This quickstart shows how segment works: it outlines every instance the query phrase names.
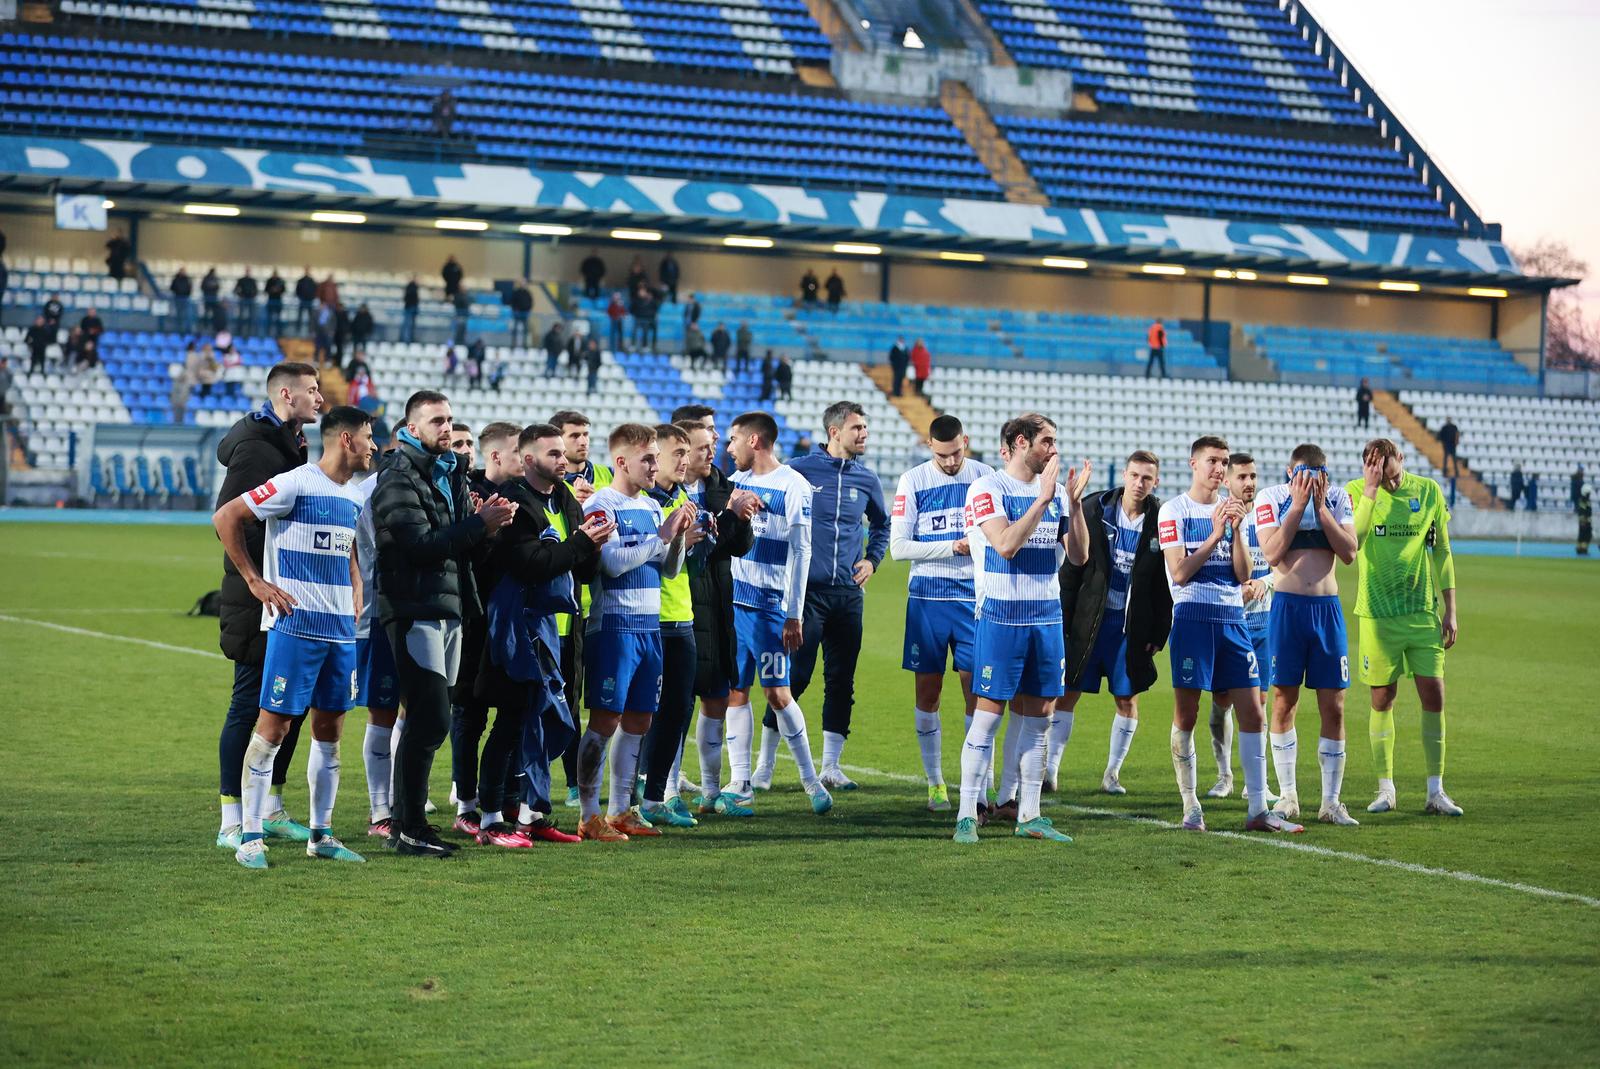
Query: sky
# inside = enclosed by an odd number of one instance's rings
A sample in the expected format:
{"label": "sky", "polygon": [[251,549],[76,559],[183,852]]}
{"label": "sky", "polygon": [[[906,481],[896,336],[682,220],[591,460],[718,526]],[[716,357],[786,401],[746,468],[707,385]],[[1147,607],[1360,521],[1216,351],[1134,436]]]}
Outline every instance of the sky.
{"label": "sky", "polygon": [[1484,220],[1503,224],[1503,239],[1512,246],[1528,245],[1543,237],[1563,239],[1591,268],[1581,292],[1589,316],[1600,316],[1600,142],[1600,61],[1600,0],[1307,0],[1306,6]]}

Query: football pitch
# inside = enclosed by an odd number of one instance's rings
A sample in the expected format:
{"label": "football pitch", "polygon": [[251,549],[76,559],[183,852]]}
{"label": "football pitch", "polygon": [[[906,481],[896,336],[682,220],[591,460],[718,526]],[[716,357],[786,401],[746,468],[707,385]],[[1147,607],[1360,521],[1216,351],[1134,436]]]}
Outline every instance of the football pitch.
{"label": "football pitch", "polygon": [[[992,824],[976,848],[950,843],[954,815],[925,812],[908,676],[899,669],[906,572],[891,563],[871,583],[848,764],[862,787],[814,818],[789,763],[751,821],[712,820],[654,841],[496,852],[472,846],[450,861],[398,859],[367,838],[359,709],[348,719],[336,830],[369,864],[315,862],[289,844],[272,848],[270,872],[247,872],[216,847],[216,740],[232,679],[216,645],[216,620],[183,615],[219,579],[221,552],[208,527],[0,525],[0,1062],[10,1065],[415,1064],[789,1066],[998,1064],[1571,1065],[1600,1063],[1600,839],[1595,820],[1600,569],[1578,561],[1459,557],[1461,643],[1448,660],[1448,786],[1465,818],[1426,818],[1414,690],[1397,704],[1399,812],[1372,818],[1365,687],[1352,688],[1346,798],[1362,827],[1309,826],[1293,839],[1183,833],[1167,742],[1172,705],[1164,657],[1115,800],[1097,793],[1112,711],[1108,696],[1086,696],[1048,815],[1077,839],[1071,846],[1019,840]],[[1315,814],[1315,710],[1301,722],[1300,790]],[[943,765],[956,793],[961,735],[960,700],[946,700]],[[1236,833],[1244,817],[1238,796],[1206,807],[1212,829]],[[303,743],[286,794],[296,816],[306,811]],[[448,751],[440,751],[431,796],[443,807],[449,787]],[[1196,739],[1203,788],[1214,771],[1203,726]],[[821,677],[802,703],[820,736]]]}

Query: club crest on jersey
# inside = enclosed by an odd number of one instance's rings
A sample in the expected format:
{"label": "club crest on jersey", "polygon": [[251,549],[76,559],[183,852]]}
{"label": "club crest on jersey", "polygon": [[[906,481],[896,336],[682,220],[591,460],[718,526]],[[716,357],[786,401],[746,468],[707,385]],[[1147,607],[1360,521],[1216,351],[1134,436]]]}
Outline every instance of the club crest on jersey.
{"label": "club crest on jersey", "polygon": [[911,656],[914,658],[920,657],[920,645],[913,643],[910,649]]}
{"label": "club crest on jersey", "polygon": [[993,669],[991,665],[984,665],[981,676],[984,681],[988,682],[992,680],[993,673]]}
{"label": "club crest on jersey", "polygon": [[852,486],[848,491],[848,500],[852,502],[856,501],[858,497],[858,490]]}
{"label": "club crest on jersey", "polygon": [[1419,498],[1413,497],[1408,500],[1408,507],[1412,513],[1420,513],[1422,505]]}
{"label": "club crest on jersey", "polygon": [[1047,506],[1045,515],[1047,519],[1053,520],[1058,518],[1060,514],[1059,506],[1057,501],[1052,499]]}
{"label": "club crest on jersey", "polygon": [[1192,673],[1194,666],[1194,661],[1192,657],[1185,657],[1182,663],[1182,667],[1185,673]]}
{"label": "club crest on jersey", "polygon": [[1148,543],[1148,550],[1153,553],[1160,553],[1159,538],[1151,538]]}
{"label": "club crest on jersey", "polygon": [[274,677],[271,690],[273,704],[277,705],[281,705],[285,697],[287,686],[287,678],[281,674]]}
{"label": "club crest on jersey", "polygon": [[602,693],[609,695],[615,692],[617,682],[615,677],[607,677],[602,684]]}

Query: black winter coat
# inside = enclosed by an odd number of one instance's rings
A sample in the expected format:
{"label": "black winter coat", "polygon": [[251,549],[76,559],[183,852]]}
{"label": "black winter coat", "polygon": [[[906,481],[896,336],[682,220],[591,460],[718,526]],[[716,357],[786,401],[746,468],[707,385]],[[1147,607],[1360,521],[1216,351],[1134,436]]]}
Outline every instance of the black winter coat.
{"label": "black winter coat", "polygon": [[[1093,650],[1105,614],[1107,594],[1113,567],[1110,542],[1103,518],[1120,508],[1124,490],[1120,488],[1085,497],[1082,504],[1089,535],[1088,559],[1082,567],[1067,561],[1060,573],[1061,599],[1066,650],[1066,676],[1069,685],[1082,671]],[[1143,528],[1129,583],[1125,613],[1125,628],[1128,639],[1125,665],[1136,694],[1151,688],[1157,678],[1153,651],[1164,647],[1171,629],[1172,603],[1157,533],[1160,500],[1152,494],[1143,504]]]}
{"label": "black winter coat", "polygon": [[378,617],[383,627],[396,620],[439,619],[468,620],[481,612],[470,563],[474,548],[487,537],[487,526],[470,508],[466,470],[457,464],[450,476],[451,497],[448,502],[432,480],[435,457],[404,440],[382,460],[380,471],[385,473],[372,499],[377,552]]}
{"label": "black winter coat", "polygon": [[[258,410],[239,419],[217,446],[217,459],[226,469],[215,507],[219,507],[275,477],[307,462],[307,449],[304,434],[284,423],[275,423]],[[267,634],[260,628],[262,607],[225,553],[219,613],[220,648],[227,657],[241,664],[263,664]],[[265,525],[252,523],[245,526],[245,546],[258,572],[263,568]]]}
{"label": "black winter coat", "polygon": [[740,519],[726,507],[734,485],[721,471],[713,468],[704,481],[703,508],[714,516],[719,534],[717,542],[704,567],[690,575],[690,584],[696,645],[702,679],[725,679],[731,686],[736,656],[732,596],[731,559],[745,555],[753,545],[753,532],[749,522]]}

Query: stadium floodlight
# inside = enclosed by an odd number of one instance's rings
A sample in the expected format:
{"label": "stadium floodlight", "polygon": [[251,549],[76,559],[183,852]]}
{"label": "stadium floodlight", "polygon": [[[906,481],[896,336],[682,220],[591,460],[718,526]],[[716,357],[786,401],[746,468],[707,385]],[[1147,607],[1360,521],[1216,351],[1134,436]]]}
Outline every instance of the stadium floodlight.
{"label": "stadium floodlight", "polygon": [[112,210],[115,206],[115,201],[111,199],[104,199],[102,206],[104,210]]}
{"label": "stadium floodlight", "polygon": [[962,262],[986,262],[986,255],[979,253],[952,251],[947,250],[939,252],[939,258],[943,260]]}
{"label": "stadium floodlight", "polygon": [[1220,279],[1231,279],[1235,278],[1235,273],[1232,269],[1222,268],[1216,268],[1213,273],[1214,277]]}
{"label": "stadium floodlight", "polygon": [[489,224],[481,220],[445,218],[434,220],[435,228],[443,230],[466,231],[484,231],[488,229]]}
{"label": "stadium floodlight", "polygon": [[745,248],[772,248],[775,244],[774,240],[766,237],[734,235],[728,235],[723,238],[723,244],[728,247]]}
{"label": "stadium floodlight", "polygon": [[609,234],[613,239],[635,241],[646,241],[651,242],[661,240],[663,235],[658,231],[638,229],[624,229],[612,229]]}
{"label": "stadium floodlight", "polygon": [[1046,257],[1041,260],[1042,266],[1054,268],[1079,270],[1088,268],[1088,262],[1082,259],[1058,257]]}
{"label": "stadium floodlight", "polygon": [[1418,292],[1421,288],[1420,284],[1415,282],[1388,280],[1381,280],[1378,289],[1391,292]]}
{"label": "stadium floodlight", "polygon": [[523,223],[518,228],[519,232],[527,235],[542,236],[568,236],[575,232],[573,227],[560,224],[538,223]]}
{"label": "stadium floodlight", "polygon": [[240,210],[237,206],[192,203],[184,205],[182,210],[184,214],[204,216],[227,217],[235,217],[240,214]]}
{"label": "stadium floodlight", "polygon": [[1310,286],[1328,286],[1330,281],[1326,276],[1291,274],[1285,277],[1288,284]]}
{"label": "stadium floodlight", "polygon": [[363,224],[367,221],[367,216],[361,213],[337,211],[313,211],[310,216],[311,220],[315,222],[356,225]]}
{"label": "stadium floodlight", "polygon": [[833,244],[832,249],[835,253],[857,255],[866,255],[871,256],[880,255],[883,251],[881,246],[873,244],[843,242]]}
{"label": "stadium floodlight", "polygon": [[1472,287],[1468,289],[1468,294],[1472,296],[1490,298],[1504,298],[1509,295],[1507,290],[1501,288],[1485,287]]}
{"label": "stadium floodlight", "polygon": [[1186,275],[1186,268],[1180,265],[1153,263],[1143,264],[1141,269],[1144,273],[1157,275],[1176,276]]}
{"label": "stadium floodlight", "polygon": [[1254,281],[1258,277],[1256,271],[1245,269],[1234,270],[1233,277],[1237,280]]}

